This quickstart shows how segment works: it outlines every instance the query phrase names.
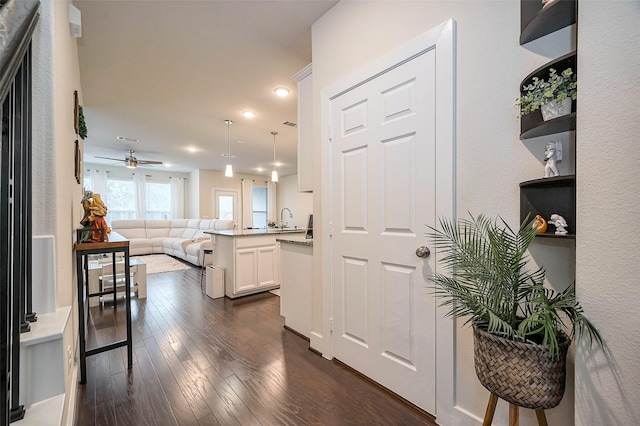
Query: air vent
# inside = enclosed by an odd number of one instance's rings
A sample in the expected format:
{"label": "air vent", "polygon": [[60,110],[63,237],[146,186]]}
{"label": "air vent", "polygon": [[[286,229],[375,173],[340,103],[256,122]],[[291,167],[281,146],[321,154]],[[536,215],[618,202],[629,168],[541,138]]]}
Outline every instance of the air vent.
{"label": "air vent", "polygon": [[139,139],[137,139],[121,136],[117,136],[116,139],[122,141],[131,142],[135,142],[135,143],[139,142]]}
{"label": "air vent", "polygon": [[297,125],[298,124],[289,121],[285,121],[281,124],[291,127],[296,127]]}

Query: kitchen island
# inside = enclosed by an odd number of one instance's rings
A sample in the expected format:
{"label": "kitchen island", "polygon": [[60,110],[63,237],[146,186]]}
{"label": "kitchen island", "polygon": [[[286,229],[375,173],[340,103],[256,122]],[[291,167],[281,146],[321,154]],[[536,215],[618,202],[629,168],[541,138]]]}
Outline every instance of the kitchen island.
{"label": "kitchen island", "polygon": [[261,229],[259,230],[237,230],[205,231],[205,233],[210,234],[213,247],[213,264],[224,268],[225,295],[230,298],[242,296],[269,290],[280,287],[280,243],[275,240],[284,234],[291,235],[301,235],[306,231],[302,229]]}

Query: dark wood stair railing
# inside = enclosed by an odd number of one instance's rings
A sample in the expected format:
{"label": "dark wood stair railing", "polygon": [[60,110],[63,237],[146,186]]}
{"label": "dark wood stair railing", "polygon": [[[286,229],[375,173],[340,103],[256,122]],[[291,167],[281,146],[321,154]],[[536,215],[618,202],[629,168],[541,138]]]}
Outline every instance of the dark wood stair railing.
{"label": "dark wood stair railing", "polygon": [[0,152],[0,310],[0,383],[0,426],[23,418],[25,411],[19,400],[20,354],[20,333],[29,330],[29,321],[36,321],[36,314],[32,312],[32,283],[31,260],[32,236],[31,213],[31,151],[32,135],[31,46],[31,40],[38,21],[40,3],[36,0],[0,0],[0,121],[1,125]]}

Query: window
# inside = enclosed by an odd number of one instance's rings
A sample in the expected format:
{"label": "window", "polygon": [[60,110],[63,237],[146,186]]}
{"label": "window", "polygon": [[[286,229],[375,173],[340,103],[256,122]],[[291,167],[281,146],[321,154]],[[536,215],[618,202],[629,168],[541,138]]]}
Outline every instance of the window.
{"label": "window", "polygon": [[267,188],[263,187],[253,186],[253,228],[267,228]]}
{"label": "window", "polygon": [[171,185],[168,183],[146,182],[146,190],[147,194],[146,199],[147,206],[146,217],[148,219],[171,219]]}
{"label": "window", "polygon": [[[108,207],[108,213],[105,218],[109,226],[112,220],[127,219],[135,219],[135,204],[134,185],[132,180],[112,178],[108,178],[106,194],[102,194],[104,202]],[[146,219],[171,219],[171,187],[170,183],[155,182],[146,182]],[[85,190],[90,190],[92,187],[91,177],[85,177],[83,182]]]}
{"label": "window", "polygon": [[135,206],[133,181],[129,180],[109,179],[107,181],[107,192],[105,202],[108,208],[108,213],[105,218],[109,226],[112,220],[125,219],[135,219]]}

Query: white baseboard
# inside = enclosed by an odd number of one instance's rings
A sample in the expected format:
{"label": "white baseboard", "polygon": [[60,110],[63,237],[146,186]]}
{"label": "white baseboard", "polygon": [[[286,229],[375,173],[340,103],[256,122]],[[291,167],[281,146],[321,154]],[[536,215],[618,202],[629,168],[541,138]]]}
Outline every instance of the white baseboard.
{"label": "white baseboard", "polygon": [[479,426],[483,424],[483,419],[468,411],[458,406],[455,406],[453,412],[453,422],[451,426]]}

